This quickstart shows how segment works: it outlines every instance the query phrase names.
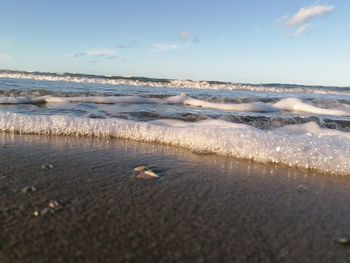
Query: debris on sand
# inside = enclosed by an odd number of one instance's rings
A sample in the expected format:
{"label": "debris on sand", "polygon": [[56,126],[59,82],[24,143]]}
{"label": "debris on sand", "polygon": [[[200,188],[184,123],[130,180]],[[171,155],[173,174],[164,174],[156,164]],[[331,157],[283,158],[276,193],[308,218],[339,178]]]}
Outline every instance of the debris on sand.
{"label": "debris on sand", "polygon": [[48,203],[48,207],[51,209],[59,209],[61,207],[58,201],[52,200]]}
{"label": "debris on sand", "polygon": [[42,216],[50,212],[53,213],[53,211],[52,211],[48,208],[44,208],[42,209],[38,209],[34,211],[33,215],[36,216]]}
{"label": "debris on sand", "polygon": [[53,167],[53,165],[49,164],[45,164],[40,167],[43,169],[52,169]]}
{"label": "debris on sand", "polygon": [[346,238],[339,238],[337,241],[339,244],[345,246],[350,247],[350,239]]}
{"label": "debris on sand", "polygon": [[299,185],[297,188],[299,192],[305,192],[307,189],[307,187],[303,185]]}
{"label": "debris on sand", "polygon": [[159,175],[150,169],[146,166],[142,165],[134,168],[134,172],[136,173],[137,177],[137,178],[146,179],[151,179],[158,178],[159,176]]}
{"label": "debris on sand", "polygon": [[54,213],[62,209],[62,206],[58,201],[53,200],[49,201],[49,202],[47,206],[49,206],[42,209],[36,209],[33,213],[34,216],[41,216],[50,213]]}
{"label": "debris on sand", "polygon": [[28,194],[32,193],[36,191],[36,188],[33,186],[26,186],[21,189],[21,190],[23,194]]}

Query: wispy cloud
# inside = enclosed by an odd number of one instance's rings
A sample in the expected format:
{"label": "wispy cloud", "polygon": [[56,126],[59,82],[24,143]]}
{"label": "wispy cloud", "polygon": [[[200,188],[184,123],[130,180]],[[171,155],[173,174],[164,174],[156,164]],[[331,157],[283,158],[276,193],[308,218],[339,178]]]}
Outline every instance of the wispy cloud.
{"label": "wispy cloud", "polygon": [[311,25],[309,24],[304,24],[302,25],[296,29],[297,30],[290,35],[290,36],[295,37],[296,37],[305,33],[311,30]]}
{"label": "wispy cloud", "polygon": [[153,49],[153,51],[162,53],[166,52],[173,51],[180,49],[180,46],[176,44],[170,44],[161,43],[157,44],[154,44],[152,45]]}
{"label": "wispy cloud", "polygon": [[315,18],[323,16],[329,14],[334,11],[334,6],[320,5],[313,5],[315,6],[306,7],[302,8],[294,15],[289,19],[288,18],[287,24],[289,27],[293,27],[302,25],[311,20]]}
{"label": "wispy cloud", "polygon": [[181,41],[192,41],[194,43],[200,43],[199,38],[199,37],[194,35],[193,33],[185,31],[181,32],[180,32],[178,36]]}
{"label": "wispy cloud", "polygon": [[117,55],[115,50],[111,49],[91,49],[86,51],[74,53],[74,54],[71,56],[75,58],[84,57],[92,57],[96,59],[97,58],[103,58],[112,59],[116,58]]}
{"label": "wispy cloud", "polygon": [[289,16],[290,15],[284,15],[280,17],[276,20],[276,24],[279,25],[285,25],[287,20],[288,20]]}
{"label": "wispy cloud", "polygon": [[277,20],[277,23],[294,30],[294,32],[290,35],[296,36],[301,35],[310,30],[311,26],[312,20],[329,14],[333,12],[336,7],[328,5],[314,4],[316,5],[301,8],[297,13],[291,16],[286,15],[281,17]]}
{"label": "wispy cloud", "polygon": [[0,62],[7,62],[11,60],[13,58],[11,56],[4,53],[0,53]]}

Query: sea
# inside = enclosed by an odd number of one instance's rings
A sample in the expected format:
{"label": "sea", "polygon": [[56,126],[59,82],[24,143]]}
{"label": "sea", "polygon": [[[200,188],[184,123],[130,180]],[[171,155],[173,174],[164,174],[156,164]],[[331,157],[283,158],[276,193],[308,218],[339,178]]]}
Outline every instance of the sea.
{"label": "sea", "polygon": [[280,84],[256,84],[146,78],[90,75],[63,73],[46,73],[0,70],[0,131],[4,133],[25,134],[39,134],[43,136],[87,136],[114,139],[128,139],[143,142],[168,145],[190,150],[200,155],[216,154],[268,164],[287,166],[316,171],[327,174],[350,175],[350,87],[335,87]]}

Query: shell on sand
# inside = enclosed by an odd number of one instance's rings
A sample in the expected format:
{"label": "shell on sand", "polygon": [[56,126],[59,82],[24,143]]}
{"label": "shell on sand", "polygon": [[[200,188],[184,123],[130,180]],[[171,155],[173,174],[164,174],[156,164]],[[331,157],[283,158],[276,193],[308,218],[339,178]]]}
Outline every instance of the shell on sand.
{"label": "shell on sand", "polygon": [[159,177],[159,175],[150,170],[145,170],[147,171],[142,171],[137,173],[137,178],[144,179],[154,179]]}
{"label": "shell on sand", "polygon": [[53,167],[53,165],[49,164],[45,164],[40,167],[43,169],[52,169]]}
{"label": "shell on sand", "polygon": [[151,170],[147,170],[143,173],[147,176],[157,178],[160,176]]}
{"label": "shell on sand", "polygon": [[147,166],[142,165],[134,168],[134,172],[137,174],[137,178],[148,179],[157,178],[160,176],[154,172],[147,167]]}
{"label": "shell on sand", "polygon": [[134,170],[136,172],[140,172],[146,170],[147,167],[142,165],[142,166],[135,167]]}

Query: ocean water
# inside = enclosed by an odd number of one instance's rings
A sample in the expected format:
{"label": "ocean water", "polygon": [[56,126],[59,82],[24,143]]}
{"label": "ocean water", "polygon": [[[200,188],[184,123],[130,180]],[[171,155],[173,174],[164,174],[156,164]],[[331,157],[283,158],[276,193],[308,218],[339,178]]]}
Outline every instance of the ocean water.
{"label": "ocean water", "polygon": [[0,71],[0,131],[5,132],[40,134],[47,135],[94,136],[110,138],[122,138],[187,148],[199,154],[217,154],[253,160],[260,162],[278,164],[316,170],[330,174],[350,175],[350,88],[272,84],[264,85],[238,84],[234,83],[189,81],[137,78],[107,77],[71,74],[59,74]]}

